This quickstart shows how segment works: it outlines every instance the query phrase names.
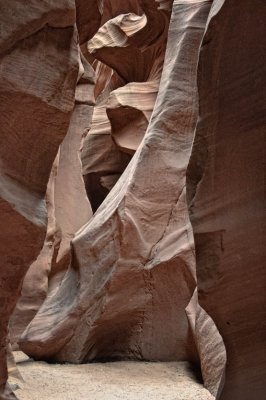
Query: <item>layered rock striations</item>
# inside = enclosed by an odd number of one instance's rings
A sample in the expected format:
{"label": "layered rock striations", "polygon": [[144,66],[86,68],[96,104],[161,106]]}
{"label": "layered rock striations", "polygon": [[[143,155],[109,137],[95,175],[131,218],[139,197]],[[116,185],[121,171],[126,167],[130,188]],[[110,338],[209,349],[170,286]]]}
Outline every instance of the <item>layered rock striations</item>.
{"label": "layered rock striations", "polygon": [[40,2],[32,0],[27,5],[27,13],[20,1],[13,1],[12,5],[1,1],[0,71],[0,160],[1,198],[0,202],[1,214],[0,252],[2,265],[0,272],[0,399],[14,398],[7,385],[6,350],[8,321],[18,299],[24,277],[29,266],[37,257],[43,245],[46,232],[47,216],[45,198],[46,188],[53,162],[59,146],[67,132],[74,101],[76,84],[79,72],[79,50],[77,44],[77,35],[75,27],[75,1],[62,1],[56,2],[46,1]]}
{"label": "layered rock striations", "polygon": [[153,0],[143,2],[134,0],[129,2],[109,1],[104,2],[101,26],[95,35],[88,42],[84,48],[88,59],[92,62],[96,73],[96,85],[95,89],[96,103],[94,110],[91,129],[85,140],[82,155],[83,172],[86,189],[93,209],[95,212],[120,177],[143,138],[149,122],[158,91],[164,58],[170,14],[168,10],[161,10]]}
{"label": "layered rock striations", "polygon": [[[107,5],[104,10],[98,7],[98,13],[102,12],[103,27],[99,31],[89,42],[86,46],[91,48],[97,43],[105,38],[101,31],[105,31],[107,26],[114,26],[113,20],[123,20],[122,25],[130,38],[136,32],[148,25],[149,30],[145,29],[138,42],[144,42],[145,35],[149,34],[145,41],[146,47],[158,32],[158,24],[151,29],[151,22],[157,19],[163,26],[159,29],[163,32],[155,42],[142,56],[139,49],[131,47],[127,57],[137,52],[139,57],[132,68],[126,63],[127,79],[134,79],[138,75],[142,81],[147,73],[148,63],[139,71],[139,59],[144,58],[148,61],[147,54],[155,53],[149,63],[155,81],[131,84],[129,89],[125,86],[119,93],[113,92],[111,98],[109,94],[113,88],[118,86],[125,82],[112,68],[96,59],[91,63],[95,69],[96,81],[94,92],[98,102],[95,108],[89,137],[85,140],[83,163],[86,169],[90,169],[100,175],[102,171],[114,170],[115,174],[108,174],[100,177],[101,189],[108,192],[119,177],[118,171],[122,173],[143,136],[156,98],[165,50],[168,21],[171,14],[158,11],[151,1],[148,8],[149,23],[145,15],[141,16],[130,14],[131,19],[124,15],[114,18],[108,23],[104,23],[108,15],[119,12],[118,3],[109,13]],[[88,201],[85,197],[84,185],[81,178],[80,163],[78,152],[89,129],[88,123],[90,119],[91,107],[93,96],[93,70],[83,56],[81,64],[81,70],[85,67],[87,78],[83,75],[77,86],[75,112],[72,117],[69,132],[59,150],[50,179],[46,195],[46,201],[48,205],[48,230],[44,246],[37,260],[32,264],[23,284],[22,295],[10,322],[11,341],[15,349],[17,340],[40,307],[49,292],[58,286],[69,264],[70,246],[70,240],[80,227],[89,220],[90,214]],[[114,118],[107,119],[106,106],[110,101],[114,103],[113,108],[121,106],[118,102],[131,104],[125,115],[122,110],[116,114],[116,121],[123,120],[127,130],[128,141],[134,143],[122,153],[111,136],[117,131],[111,128]],[[94,210],[99,202],[98,190],[95,184],[95,175],[93,171],[85,177],[86,188]],[[77,21],[80,43],[85,37],[90,38],[91,33],[80,19],[86,13],[85,2],[77,2]],[[144,110],[144,128],[138,133],[139,123],[134,132],[130,126],[135,116],[134,106]],[[118,68],[119,53],[115,59]],[[108,125],[107,136],[103,128]],[[79,106],[83,101],[83,107]]]}
{"label": "layered rock striations", "polygon": [[215,1],[210,13],[200,55],[198,73],[199,103],[199,118],[188,173],[187,186],[189,190],[190,216],[193,226],[197,257],[197,278],[200,304],[208,312],[215,322],[223,338],[226,348],[228,360],[225,379],[225,386],[221,396],[221,400],[248,400],[255,397],[260,400],[265,399],[266,379],[265,373],[266,365],[265,304],[266,300],[265,249],[266,230],[265,199],[265,141],[266,107],[265,28],[266,6],[262,1],[255,2],[244,0],[239,13],[239,4],[233,1]]}
{"label": "layered rock striations", "polygon": [[[265,24],[266,7],[262,0],[242,0],[241,11],[234,0],[158,0],[104,0],[92,1],[76,0],[76,16],[81,54],[75,38],[74,3],[61,1],[56,7],[46,0],[39,9],[31,3],[33,18],[30,25],[25,21],[25,39],[13,43],[9,36],[22,34],[24,26],[8,11],[12,29],[7,26],[3,44],[11,43],[8,51],[4,47],[0,72],[4,74],[2,97],[4,101],[2,145],[3,185],[3,219],[6,231],[2,232],[1,250],[10,267],[2,270],[2,357],[5,353],[7,322],[16,302],[25,272],[31,263],[30,269],[25,279],[21,298],[10,322],[14,343],[19,338],[19,347],[34,359],[78,363],[105,359],[186,360],[200,364],[205,387],[215,399],[230,400],[263,399],[266,386],[264,374],[266,363],[264,325],[265,283],[263,242],[265,234],[264,152],[265,100],[264,82]],[[2,362],[2,399],[11,398],[6,387],[6,365]],[[22,65],[24,81],[12,72],[12,65]],[[34,80],[35,63],[43,70],[42,77]],[[48,209],[48,228],[45,234],[46,205]],[[15,2],[17,14],[19,20],[19,2]],[[42,46],[48,47],[43,58]],[[52,67],[56,73],[49,75]]]}
{"label": "layered rock striations", "polygon": [[82,170],[80,158],[80,149],[83,138],[89,129],[92,111],[93,93],[94,84],[93,80],[94,72],[84,58],[80,62],[80,77],[76,86],[75,99],[75,107],[71,117],[68,132],[59,148],[58,153],[54,162],[46,192],[46,202],[48,210],[48,224],[46,238],[42,249],[36,261],[31,265],[23,283],[22,294],[10,321],[10,333],[12,345],[15,349],[17,340],[39,309],[48,294],[58,286],[70,262],[70,242],[76,232],[91,218],[91,208],[87,198],[82,175]]}
{"label": "layered rock striations", "polygon": [[[195,277],[192,233],[186,211],[185,190],[185,174],[190,152],[197,115],[196,86],[196,71],[199,49],[210,5],[201,2],[195,5],[174,5],[168,43],[164,73],[161,80],[161,89],[145,139],[117,184],[90,222],[81,229],[72,242],[72,265],[55,296],[49,298],[29,326],[21,341],[21,348],[36,357],[52,357],[61,361],[80,362],[97,358],[118,357],[153,359],[195,359],[196,355],[185,311],[196,285]],[[151,181],[154,173],[163,175],[161,181]],[[176,92],[176,97],[169,96],[169,92]],[[183,70],[183,59],[188,68]],[[51,330],[47,332],[46,325],[51,325]],[[200,27],[196,30],[192,29],[194,24]],[[179,148],[182,149],[178,158]]]}
{"label": "layered rock striations", "polygon": [[[124,173],[90,222],[81,229],[72,242],[73,248],[71,266],[57,292],[46,301],[23,335],[20,344],[21,348],[33,357],[62,361],[81,362],[98,359],[115,358],[166,360],[197,360],[199,356],[197,349],[198,342],[185,310],[196,288],[196,272],[193,239],[186,203],[186,170],[189,159],[198,112],[196,78],[198,55],[211,3],[199,1],[195,3],[174,2],[168,39],[165,63],[158,96],[150,123],[145,137]],[[212,320],[204,314],[202,324],[208,322],[212,337],[217,337],[221,354],[218,374],[213,378],[216,362],[212,371],[205,368],[207,382],[212,381],[211,391],[215,396],[219,391],[224,370],[225,352],[222,340]],[[208,352],[210,361],[214,358],[213,348],[202,343],[203,351]],[[199,321],[196,302],[190,314]],[[153,175],[161,178],[157,180],[152,180]],[[129,123],[128,132],[133,127]],[[52,328],[47,331],[48,323]]]}

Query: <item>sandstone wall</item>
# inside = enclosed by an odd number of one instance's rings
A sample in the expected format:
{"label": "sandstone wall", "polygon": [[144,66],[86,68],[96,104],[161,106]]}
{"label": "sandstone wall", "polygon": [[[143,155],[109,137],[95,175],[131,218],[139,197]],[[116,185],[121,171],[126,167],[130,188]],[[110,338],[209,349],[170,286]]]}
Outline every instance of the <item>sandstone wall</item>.
{"label": "sandstone wall", "polygon": [[[186,360],[197,361],[200,354],[208,353],[208,357],[201,361],[208,388],[215,395],[221,390],[225,360],[225,351],[222,340],[211,318],[198,307],[196,295],[191,299],[196,287],[196,269],[193,237],[186,202],[186,170],[189,159],[198,115],[196,78],[199,50],[212,2],[174,2],[173,6],[163,73],[156,103],[145,137],[121,178],[89,223],[84,226],[72,241],[72,259],[71,266],[57,292],[46,301],[23,335],[20,344],[21,348],[33,357],[63,361],[80,362],[110,358],[157,360]],[[131,121],[122,114],[129,140],[133,134]],[[197,337],[198,330],[206,336],[202,328],[205,323],[208,327],[206,343]],[[96,157],[105,146],[90,147],[90,155],[97,148]],[[94,125],[96,136],[104,135],[105,131],[99,132],[99,122]],[[189,302],[190,323],[185,312]],[[210,347],[210,334],[215,343]],[[104,24],[103,36],[108,34]],[[214,367],[210,370],[208,365],[211,361]],[[196,320],[199,327],[196,332]],[[48,332],[47,325],[52,326]]]}
{"label": "sandstone wall", "polygon": [[[1,148],[1,210],[2,224],[0,247],[4,267],[0,269],[1,299],[0,306],[1,328],[0,367],[1,399],[14,398],[6,384],[6,364],[7,324],[18,298],[26,271],[30,268],[23,285],[22,295],[10,322],[12,338],[32,358],[53,361],[78,363],[105,359],[186,360],[200,364],[205,386],[214,398],[225,400],[263,400],[266,388],[265,371],[265,264],[264,259],[265,225],[265,170],[264,166],[265,94],[265,29],[266,4],[261,0],[205,0],[133,0],[63,1],[57,2],[30,0],[28,13],[23,20],[20,2],[15,0],[13,13],[6,5],[3,9],[7,22],[0,46]],[[76,20],[79,40],[75,31]]]}
{"label": "sandstone wall", "polygon": [[9,389],[6,385],[7,371],[5,358],[8,320],[18,299],[24,277],[29,266],[39,254],[45,237],[47,218],[46,207],[44,198],[51,168],[59,146],[67,131],[71,114],[74,104],[74,95],[79,69],[77,39],[75,27],[75,6],[74,1],[61,0],[56,3],[48,0],[41,2],[32,0],[28,2],[26,14],[22,2],[13,0],[12,5],[1,0],[0,74],[0,160],[1,198],[0,202],[1,214],[0,255],[2,264],[0,272],[0,399],[9,398]]}
{"label": "sandstone wall", "polygon": [[194,233],[197,256],[197,274],[199,297],[199,302],[215,321],[224,341],[228,359],[222,400],[248,400],[252,398],[263,400],[265,396],[266,380],[265,371],[266,367],[265,304],[266,299],[265,248],[266,229],[265,200],[265,127],[266,121],[265,62],[266,6],[264,2],[244,0],[240,4],[233,1],[214,1],[209,17],[199,59],[198,79],[199,95],[199,117],[188,174],[190,213]]}

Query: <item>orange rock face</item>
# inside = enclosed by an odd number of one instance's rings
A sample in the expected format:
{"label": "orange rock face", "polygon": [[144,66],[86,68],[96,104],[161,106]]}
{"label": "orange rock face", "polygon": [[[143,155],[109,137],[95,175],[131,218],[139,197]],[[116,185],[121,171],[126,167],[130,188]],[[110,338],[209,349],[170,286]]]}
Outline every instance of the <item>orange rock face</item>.
{"label": "orange rock face", "polygon": [[[0,271],[0,347],[0,399],[15,398],[6,384],[7,372],[5,360],[8,319],[13,344],[35,359],[77,363],[109,359],[186,360],[200,364],[205,386],[214,398],[225,400],[250,400],[256,392],[256,400],[263,400],[266,388],[265,371],[266,366],[264,321],[265,287],[264,243],[265,236],[264,147],[265,111],[265,26],[266,6],[263,1],[242,0],[241,7],[232,0],[137,0],[59,1],[57,5],[48,0],[41,3],[31,0],[24,22],[21,17],[19,2],[14,2],[14,13],[4,6],[8,23],[0,46],[1,102],[1,212],[2,224],[0,250],[4,263]],[[14,310],[24,280],[22,295]]]}

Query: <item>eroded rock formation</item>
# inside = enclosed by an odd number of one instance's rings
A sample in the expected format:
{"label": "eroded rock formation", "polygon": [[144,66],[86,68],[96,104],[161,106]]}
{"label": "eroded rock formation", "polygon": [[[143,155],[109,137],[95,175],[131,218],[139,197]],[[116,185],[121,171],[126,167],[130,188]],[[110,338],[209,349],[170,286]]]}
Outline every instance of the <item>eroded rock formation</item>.
{"label": "eroded rock formation", "polygon": [[[11,321],[12,333],[15,339],[26,329],[19,340],[20,348],[33,358],[77,363],[105,359],[183,360],[200,363],[205,386],[215,398],[225,400],[249,400],[256,392],[256,399],[263,400],[266,384],[264,373],[266,367],[264,318],[265,290],[264,242],[265,234],[264,150],[265,106],[265,70],[264,61],[266,4],[261,0],[242,0],[241,8],[235,0],[180,0],[170,1],[138,0],[107,0],[91,1],[77,0],[76,17],[82,56],[74,36],[74,3],[61,1],[55,10],[47,0],[30,23],[38,33],[30,32],[26,22],[24,28],[27,38],[18,43],[19,22],[14,22],[16,41],[4,50],[0,63],[5,79],[2,94],[5,101],[3,121],[8,127],[3,134],[3,220],[6,227],[1,250],[12,267],[1,270],[2,295],[5,299],[1,330],[5,333],[1,349],[5,352],[7,322],[16,302],[26,269],[38,255],[24,282],[23,295]],[[22,82],[7,68],[14,61],[22,65],[26,79]],[[35,67],[35,58],[41,63],[43,74],[35,85],[29,83]],[[46,45],[52,56],[42,60],[38,50]],[[12,78],[19,85],[11,101],[6,94],[14,94],[8,81]],[[1,383],[4,392],[7,369],[1,357],[3,376]],[[45,240],[45,191],[49,221]],[[54,23],[60,24],[57,41],[47,34],[55,35]],[[57,73],[50,77],[49,70],[52,66]],[[13,101],[16,106],[14,115],[10,112]],[[86,192],[94,213],[92,218]],[[36,34],[38,48],[34,54]],[[10,151],[20,149],[19,156]],[[25,311],[28,303],[32,314]]]}
{"label": "eroded rock formation", "polygon": [[246,0],[241,2],[241,14],[235,1],[215,1],[209,17],[199,61],[198,80],[200,112],[189,170],[187,186],[190,190],[190,215],[193,227],[197,254],[197,276],[200,304],[214,320],[224,340],[227,352],[228,361],[222,400],[248,400],[255,397],[261,400],[265,397],[266,383],[265,369],[266,363],[265,306],[266,302],[265,245],[266,232],[265,197],[265,170],[266,80],[265,54],[266,50],[265,33],[266,4],[261,1],[254,2]]}
{"label": "eroded rock formation", "polygon": [[102,26],[84,48],[88,58],[91,60],[96,72],[96,85],[95,89],[96,103],[94,110],[91,129],[85,140],[82,155],[82,159],[84,179],[87,191],[93,210],[97,209],[122,174],[142,140],[148,125],[157,95],[164,59],[170,15],[169,11],[158,9],[158,5],[153,0],[144,2],[138,1],[121,2],[105,1],[102,13]]}
{"label": "eroded rock formation", "polygon": [[[46,301],[24,334],[20,342],[21,348],[35,358],[50,358],[61,361],[82,362],[95,359],[116,358],[132,358],[162,360],[184,359],[195,361],[198,357],[195,342],[196,335],[192,334],[185,309],[191,298],[196,286],[196,275],[193,239],[186,204],[186,170],[189,159],[198,112],[196,78],[198,55],[211,3],[206,1],[193,4],[174,4],[173,8],[164,70],[159,93],[151,121],[144,140],[124,173],[91,221],[81,229],[72,242],[73,249],[71,266],[57,292]],[[211,390],[215,396],[218,392],[225,361],[221,356],[221,369]],[[213,322],[209,319],[213,328],[212,335],[217,335],[221,351],[224,355],[222,342]],[[130,139],[132,125],[130,119],[126,133]],[[97,131],[102,126],[99,121],[92,126]],[[160,176],[160,180],[150,180],[153,174]],[[106,33],[106,23],[100,30]],[[47,323],[52,328],[47,331]],[[105,132],[97,132],[99,136]],[[175,92],[175,96],[168,95]]]}
{"label": "eroded rock formation", "polygon": [[47,213],[44,199],[50,172],[59,146],[67,132],[72,110],[74,106],[75,89],[79,71],[79,50],[77,44],[77,33],[75,27],[75,1],[41,2],[32,0],[27,5],[27,13],[20,1],[13,1],[11,5],[2,0],[1,4],[0,71],[0,107],[1,123],[0,130],[1,199],[0,203],[1,214],[0,252],[2,265],[0,272],[0,399],[14,398],[7,385],[6,349],[8,321],[18,299],[25,274],[29,266],[39,254],[42,247],[46,232]]}
{"label": "eroded rock formation", "polygon": [[36,261],[31,265],[23,283],[22,294],[10,321],[10,330],[11,340],[14,349],[17,340],[33,318],[48,294],[58,286],[70,262],[70,242],[74,235],[89,219],[91,215],[91,208],[87,198],[83,181],[81,164],[79,155],[81,143],[89,128],[91,119],[93,95],[93,78],[94,74],[91,68],[83,57],[80,67],[80,78],[77,84],[75,96],[75,107],[70,122],[68,132],[60,147],[54,163],[46,193],[46,201],[48,209],[48,227],[44,245]]}

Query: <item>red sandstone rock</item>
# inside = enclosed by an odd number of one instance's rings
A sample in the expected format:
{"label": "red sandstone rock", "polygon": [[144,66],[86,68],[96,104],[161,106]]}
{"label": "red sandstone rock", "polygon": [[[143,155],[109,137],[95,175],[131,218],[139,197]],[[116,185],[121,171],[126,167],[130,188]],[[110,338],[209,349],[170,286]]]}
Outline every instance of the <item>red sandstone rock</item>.
{"label": "red sandstone rock", "polygon": [[265,61],[266,43],[266,28],[265,24],[266,6],[265,2],[244,0],[240,4],[233,1],[215,0],[210,13],[199,59],[198,79],[200,112],[188,175],[190,214],[194,232],[197,256],[197,271],[199,298],[200,305],[206,310],[216,323],[225,343],[228,361],[225,378],[225,386],[221,396],[221,400],[261,400],[265,399],[266,381],[266,362],[265,307],[266,299],[265,250],[266,228],[265,201],[265,173],[266,75]]}
{"label": "red sandstone rock", "polygon": [[170,13],[159,10],[153,0],[144,2],[134,0],[129,2],[105,2],[102,12],[102,25],[96,34],[87,44],[86,49],[90,54],[89,59],[95,58],[93,63],[96,73],[96,85],[95,89],[96,103],[92,120],[92,127],[84,143],[82,154],[83,171],[86,188],[93,210],[97,209],[122,174],[143,138],[148,125],[157,95],[164,58]]}
{"label": "red sandstone rock", "polygon": [[[20,342],[21,348],[33,357],[63,361],[79,362],[107,358],[133,358],[153,360],[197,360],[198,355],[185,310],[196,288],[196,274],[193,239],[186,203],[186,181],[185,176],[197,119],[196,78],[198,55],[211,2],[200,2],[192,4],[174,4],[165,63],[160,89],[151,121],[146,136],[125,172],[90,222],[81,229],[72,242],[73,250],[71,266],[57,292],[46,301],[24,334]],[[217,376],[205,367],[206,383],[211,382],[210,389],[215,396],[218,392],[224,370],[224,356]],[[219,338],[221,346],[219,350],[224,355],[223,342],[212,320],[204,314],[202,320],[207,320],[213,336]],[[210,360],[214,360],[213,348],[208,348],[204,342],[199,350],[207,352]],[[160,180],[153,180],[151,176],[160,176]],[[197,323],[202,322],[197,311]],[[51,327],[48,332],[47,325]]]}
{"label": "red sandstone rock", "polygon": [[80,78],[76,88],[76,104],[71,118],[68,132],[59,149],[50,178],[46,196],[46,202],[48,206],[48,225],[45,243],[36,261],[31,265],[23,283],[22,295],[10,320],[10,327],[11,341],[15,349],[17,340],[34,317],[49,292],[56,289],[65,274],[70,261],[70,242],[74,235],[91,217],[91,208],[87,198],[81,171],[81,163],[79,154],[82,141],[88,130],[90,125],[93,100],[93,78],[94,74],[91,68],[83,57],[83,62],[80,66]]}
{"label": "red sandstone rock", "polygon": [[6,385],[7,373],[5,357],[8,320],[14,308],[20,292],[23,279],[29,266],[38,255],[42,247],[45,235],[47,218],[44,197],[50,172],[58,147],[67,131],[70,117],[74,104],[75,87],[79,69],[78,60],[79,55],[74,25],[75,21],[75,12],[74,1],[46,1],[40,2],[32,0],[28,2],[26,14],[24,4],[15,0],[11,3],[1,1],[0,69],[0,162],[1,170],[0,199],[1,216],[0,255],[2,264],[0,271],[0,399],[14,398]]}
{"label": "red sandstone rock", "polygon": [[[225,400],[263,400],[266,388],[265,371],[266,366],[264,320],[265,287],[264,258],[265,212],[263,135],[265,124],[264,66],[266,6],[262,0],[243,0],[241,7],[232,0],[179,0],[173,1],[133,0],[124,1],[110,0],[89,1],[77,0],[77,25],[84,55],[95,70],[95,106],[89,131],[92,110],[94,74],[89,64],[83,60],[84,74],[76,45],[70,46],[73,35],[73,3],[61,1],[51,13],[51,4],[46,0],[30,24],[14,20],[19,13],[19,2],[13,3],[17,8],[13,16],[7,9],[10,26],[6,27],[2,48],[1,72],[6,80],[1,95],[4,99],[2,147],[3,183],[3,221],[5,229],[1,233],[0,249],[9,263],[9,268],[0,270],[1,286],[1,352],[5,352],[7,321],[14,306],[23,277],[29,264],[39,255],[24,283],[24,294],[14,315],[11,328],[17,336],[29,321],[25,306],[29,295],[33,313],[39,310],[20,339],[20,347],[34,358],[77,363],[105,359],[188,360],[200,363],[205,386],[215,398]],[[61,24],[60,33],[71,31],[55,55],[53,39],[50,48],[42,36],[37,46],[47,46],[51,53],[51,63],[47,66],[38,49],[34,52],[35,36],[46,30],[50,33],[50,25]],[[54,157],[67,129],[74,100],[78,60],[79,68],[76,90],[76,105],[67,135],[59,151],[47,191],[49,222],[44,248],[39,254],[45,233],[45,190]],[[0,399],[14,398],[6,384],[6,366],[1,355],[0,362],[2,392]],[[82,164],[86,190],[95,214],[92,219],[82,180],[78,151],[86,134],[82,154]],[[51,80],[39,80],[30,85],[36,61]],[[23,65],[24,82],[11,73],[13,62]],[[62,92],[55,90],[65,73],[67,85]],[[20,90],[14,94],[9,81],[12,77]],[[38,272],[40,278],[36,293],[31,289]],[[20,35],[26,39],[7,52]],[[27,317],[19,329],[18,319],[24,313]],[[169,11],[173,9],[168,33]],[[162,73],[166,38],[167,49]],[[50,76],[51,68],[58,73]]]}

